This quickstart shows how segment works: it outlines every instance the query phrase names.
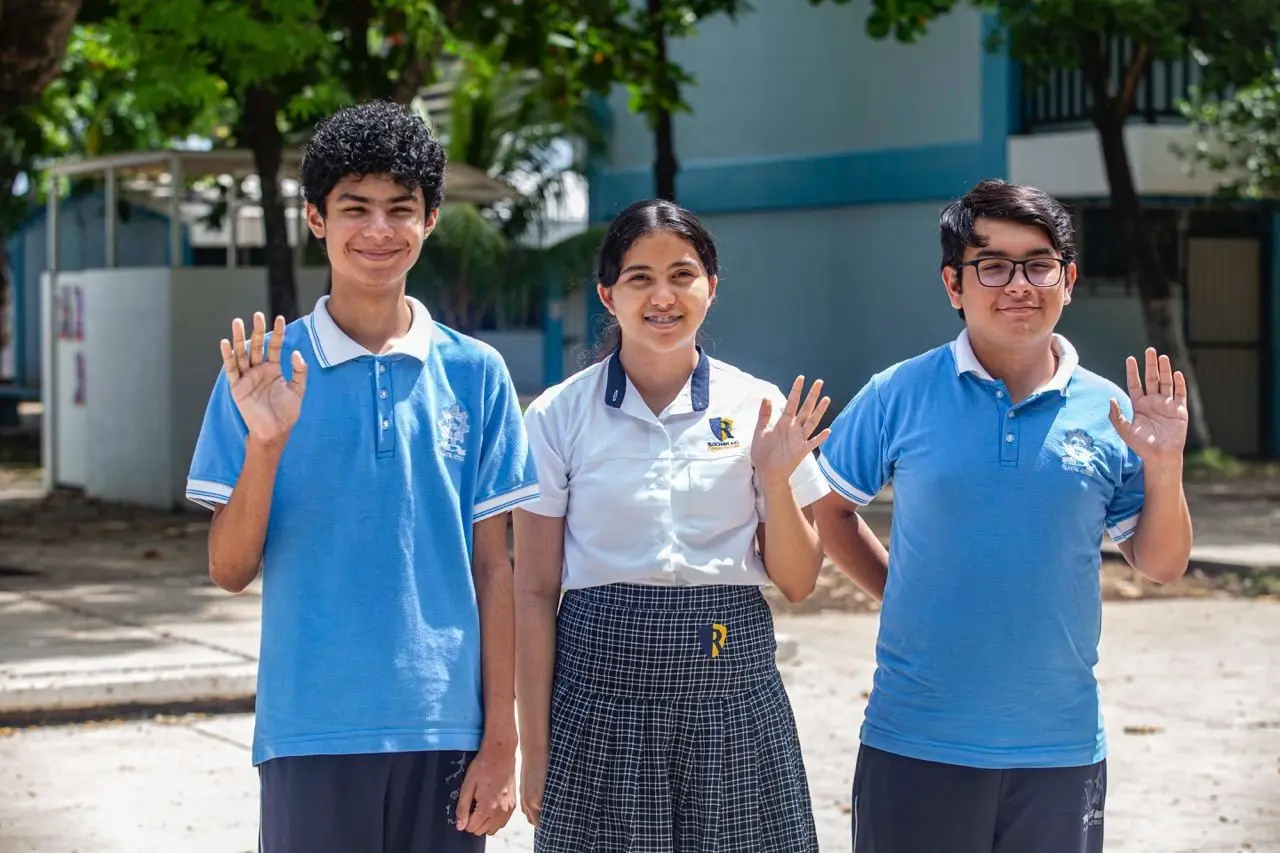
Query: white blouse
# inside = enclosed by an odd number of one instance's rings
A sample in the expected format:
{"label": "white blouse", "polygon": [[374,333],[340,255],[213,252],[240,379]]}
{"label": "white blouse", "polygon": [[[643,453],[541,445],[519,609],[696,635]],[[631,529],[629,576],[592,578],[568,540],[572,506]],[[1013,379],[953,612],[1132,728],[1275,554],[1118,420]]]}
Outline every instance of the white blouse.
{"label": "white blouse", "polygon": [[[762,398],[772,398],[775,420],[785,408],[785,395],[775,386],[703,354],[687,385],[659,417],[649,410],[613,355],[546,390],[526,409],[525,421],[539,474],[541,497],[521,508],[540,515],[566,518],[562,586],[567,589],[615,583],[768,585],[769,581],[756,545],[756,527],[764,518],[763,498],[749,454]],[[830,488],[811,455],[798,466],[790,482],[801,508],[824,496]]]}

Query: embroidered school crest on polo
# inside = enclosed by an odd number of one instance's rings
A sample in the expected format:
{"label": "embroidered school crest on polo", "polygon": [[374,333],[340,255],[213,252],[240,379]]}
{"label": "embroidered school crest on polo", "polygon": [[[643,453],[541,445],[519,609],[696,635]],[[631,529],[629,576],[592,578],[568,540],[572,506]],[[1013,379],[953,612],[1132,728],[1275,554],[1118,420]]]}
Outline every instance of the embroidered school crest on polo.
{"label": "embroidered school crest on polo", "polygon": [[[502,359],[492,347],[435,323],[422,303],[409,299],[414,316],[409,333],[386,354],[373,355],[343,333],[329,315],[325,296],[311,314],[286,326],[281,368],[287,380],[292,371],[286,354],[297,349],[310,367],[302,410],[279,464],[263,556],[263,624],[253,749],[254,764],[280,756],[477,749],[483,725],[478,610],[471,574],[474,524],[536,498],[538,490],[516,393]],[[186,491],[188,498],[210,508],[230,500],[244,461],[246,430],[222,372],[215,383],[193,457]]]}
{"label": "embroidered school crest on polo", "polygon": [[1064,470],[1077,472],[1092,477],[1096,472],[1094,464],[1095,452],[1093,439],[1084,429],[1070,429],[1065,435],[1063,441],[1062,464]]}
{"label": "embroidered school crest on polo", "polygon": [[1106,742],[1094,672],[1101,624],[1100,545],[1104,534],[1121,543],[1135,534],[1143,503],[1143,466],[1109,423],[1109,402],[1114,396],[1131,417],[1127,396],[1113,383],[1080,367],[1075,349],[1061,335],[1053,338],[1059,366],[1052,380],[1015,405],[1006,386],[981,367],[964,332],[955,341],[876,373],[831,425],[832,433],[821,449],[820,467],[834,488],[855,504],[867,504],[892,480],[894,497],[888,576],[880,618],[875,681],[861,739],[874,748],[927,761],[988,768],[1086,766],[1105,758]]}

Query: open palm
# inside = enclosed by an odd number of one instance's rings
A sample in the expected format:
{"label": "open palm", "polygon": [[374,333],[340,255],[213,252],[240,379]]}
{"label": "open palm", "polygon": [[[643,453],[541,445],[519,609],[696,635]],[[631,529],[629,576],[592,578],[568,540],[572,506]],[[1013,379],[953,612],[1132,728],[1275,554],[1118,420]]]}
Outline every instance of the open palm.
{"label": "open palm", "polygon": [[773,484],[787,481],[805,456],[822,444],[830,433],[829,428],[814,436],[814,430],[820,422],[830,403],[830,397],[819,398],[823,384],[821,379],[815,381],[802,407],[799,400],[805,381],[803,376],[797,376],[789,393],[784,410],[776,422],[771,424],[772,402],[767,398],[762,401],[751,449],[751,459],[762,483]]}
{"label": "open palm", "polygon": [[244,323],[238,317],[232,323],[232,340],[222,339],[221,352],[232,396],[251,436],[260,441],[270,444],[284,441],[299,417],[306,384],[307,370],[301,354],[295,351],[292,355],[292,379],[285,381],[280,363],[281,350],[285,331],[284,317],[277,317],[264,354],[265,318],[261,312],[256,312],[253,319],[253,332],[246,348]]}
{"label": "open palm", "polygon": [[1189,422],[1186,381],[1181,371],[1173,371],[1167,355],[1157,355],[1155,348],[1147,348],[1145,355],[1145,390],[1139,372],[1137,360],[1130,356],[1126,361],[1128,393],[1132,403],[1133,413],[1131,420],[1125,418],[1116,399],[1111,401],[1110,419],[1121,438],[1148,466],[1180,462],[1184,450]]}

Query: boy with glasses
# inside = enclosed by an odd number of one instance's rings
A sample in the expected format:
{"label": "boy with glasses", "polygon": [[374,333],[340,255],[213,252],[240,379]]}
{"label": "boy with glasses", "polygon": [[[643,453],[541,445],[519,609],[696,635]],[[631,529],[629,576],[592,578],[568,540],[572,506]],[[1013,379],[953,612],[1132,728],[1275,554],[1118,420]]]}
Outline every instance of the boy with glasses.
{"label": "boy with glasses", "polygon": [[[1107,748],[1094,669],[1101,626],[1100,541],[1105,530],[1137,571],[1159,583],[1174,583],[1186,570],[1193,536],[1182,484],[1183,451],[1188,423],[1185,378],[1151,348],[1145,353],[1145,386],[1136,358],[1127,359],[1128,398],[1113,384],[1081,367],[1073,346],[1054,330],[1078,277],[1069,215],[1060,203],[1035,188],[985,180],[941,215],[942,278],[949,299],[966,324],[958,339],[875,374],[833,424],[819,464],[835,491],[814,508],[826,550],[847,575],[883,602],[874,688],[868,703],[853,786],[854,853],[1095,853],[1102,850]],[[892,479],[894,516],[888,554],[856,513]]]}

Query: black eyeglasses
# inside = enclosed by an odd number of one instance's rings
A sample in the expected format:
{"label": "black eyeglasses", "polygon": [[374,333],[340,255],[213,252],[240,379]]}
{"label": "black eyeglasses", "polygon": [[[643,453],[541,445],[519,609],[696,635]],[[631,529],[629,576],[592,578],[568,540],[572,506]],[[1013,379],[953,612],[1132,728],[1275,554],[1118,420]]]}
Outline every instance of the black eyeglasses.
{"label": "black eyeglasses", "polygon": [[969,266],[975,267],[980,284],[987,287],[996,288],[1007,287],[1012,280],[1017,269],[1022,267],[1025,278],[1033,286],[1046,288],[1053,287],[1062,282],[1068,262],[1060,258],[1043,257],[1017,261],[1005,258],[984,258],[959,264],[961,268]]}

